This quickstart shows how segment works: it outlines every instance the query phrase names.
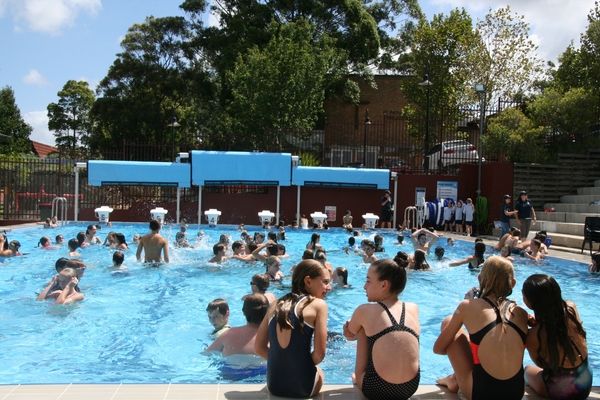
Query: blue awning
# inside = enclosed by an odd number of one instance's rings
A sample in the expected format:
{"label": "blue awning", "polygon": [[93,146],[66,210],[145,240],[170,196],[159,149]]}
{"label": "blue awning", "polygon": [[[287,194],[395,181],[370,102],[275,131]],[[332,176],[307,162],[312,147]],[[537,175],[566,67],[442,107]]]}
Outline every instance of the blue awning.
{"label": "blue awning", "polygon": [[390,171],[386,169],[365,169],[349,168],[327,167],[306,167],[300,166],[293,169],[292,174],[292,184],[298,186],[357,188],[366,188],[389,189]]}
{"label": "blue awning", "polygon": [[162,162],[120,161],[92,160],[88,162],[88,183],[93,186],[114,185],[141,185],[164,186],[172,186],[184,188],[191,188],[190,175],[190,164]]}

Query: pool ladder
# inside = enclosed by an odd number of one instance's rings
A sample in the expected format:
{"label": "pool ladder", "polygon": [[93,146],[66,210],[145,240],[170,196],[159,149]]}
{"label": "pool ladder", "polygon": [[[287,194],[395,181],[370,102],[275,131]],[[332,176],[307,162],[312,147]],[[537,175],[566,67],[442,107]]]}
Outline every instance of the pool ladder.
{"label": "pool ladder", "polygon": [[51,207],[51,217],[57,216],[58,221],[62,226],[66,222],[67,212],[68,206],[66,197],[56,197],[52,200]]}

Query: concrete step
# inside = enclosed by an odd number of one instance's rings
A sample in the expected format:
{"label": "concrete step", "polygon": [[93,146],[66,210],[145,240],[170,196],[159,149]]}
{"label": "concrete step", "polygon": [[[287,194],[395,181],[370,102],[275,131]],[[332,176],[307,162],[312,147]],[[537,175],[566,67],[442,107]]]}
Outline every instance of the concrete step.
{"label": "concrete step", "polygon": [[593,202],[598,201],[600,201],[600,195],[566,195],[560,197],[560,201],[563,203],[571,203],[588,205]]}
{"label": "concrete step", "polygon": [[600,205],[578,204],[572,203],[568,203],[548,203],[544,204],[544,209],[549,208],[554,208],[556,212],[582,213],[600,214]]}
{"label": "concrete step", "polygon": [[600,187],[600,180],[595,180],[594,182],[594,186],[599,187]]}
{"label": "concrete step", "polygon": [[532,224],[531,230],[544,230],[548,232],[565,234],[574,235],[583,235],[584,225],[583,223],[572,223],[558,222],[538,220],[535,224]]}
{"label": "concrete step", "polygon": [[591,195],[600,196],[600,186],[595,186],[591,187],[581,187],[577,189],[577,194],[580,195]]}
{"label": "concrete step", "polygon": [[599,216],[598,214],[592,213],[584,213],[562,212],[535,212],[538,220],[550,221],[555,222],[580,223],[584,223],[586,217],[593,216]]}
{"label": "concrete step", "polygon": [[557,233],[553,232],[554,233],[548,232],[549,236],[551,237],[553,247],[555,244],[558,246],[580,249],[583,241],[583,236]]}

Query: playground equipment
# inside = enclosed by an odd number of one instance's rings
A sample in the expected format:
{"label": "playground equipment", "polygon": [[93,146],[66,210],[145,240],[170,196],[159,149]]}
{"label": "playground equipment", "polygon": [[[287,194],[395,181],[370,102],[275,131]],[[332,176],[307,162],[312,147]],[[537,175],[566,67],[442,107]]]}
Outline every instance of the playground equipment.
{"label": "playground equipment", "polygon": [[168,212],[169,211],[161,207],[156,207],[158,208],[155,208],[150,211],[151,217],[153,219],[158,221],[162,226],[163,222],[164,224],[165,216]]}
{"label": "playground equipment", "polygon": [[213,227],[217,226],[219,217],[221,216],[221,211],[220,211],[216,209],[209,209],[204,212],[204,214],[208,222],[209,226]]}
{"label": "playground equipment", "polygon": [[362,217],[365,222],[366,228],[369,229],[374,229],[376,226],[378,222],[379,218],[379,216],[372,213],[367,213],[363,215],[362,216]]}
{"label": "playground equipment", "polygon": [[114,209],[108,206],[102,206],[100,207],[95,209],[95,215],[98,219],[100,223],[109,223],[110,213],[112,213]]}
{"label": "playground equipment", "polygon": [[270,226],[272,222],[275,215],[274,213],[268,210],[262,210],[262,211],[258,213],[259,221],[260,219],[261,224],[263,227]]}

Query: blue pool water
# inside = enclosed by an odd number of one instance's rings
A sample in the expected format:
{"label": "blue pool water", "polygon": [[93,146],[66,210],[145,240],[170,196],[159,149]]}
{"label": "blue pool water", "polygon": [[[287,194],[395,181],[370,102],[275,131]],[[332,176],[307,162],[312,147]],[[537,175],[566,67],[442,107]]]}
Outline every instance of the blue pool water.
{"label": "blue pool water", "polygon": [[[220,233],[228,233],[235,241],[240,236],[235,227],[203,228],[206,238],[193,249],[171,249],[171,264],[161,268],[147,268],[135,261],[135,245],[125,253],[129,275],[113,275],[110,270],[112,250],[101,246],[90,247],[80,250],[88,268],[80,284],[87,299],[77,305],[61,306],[35,300],[36,295],[53,275],[55,259],[67,255],[66,246],[51,251],[34,248],[41,236],[62,233],[67,241],[85,226],[68,225],[57,229],[26,228],[9,232],[9,239],[20,239],[25,256],[5,260],[0,267],[0,385],[20,383],[200,383],[231,382],[221,374],[222,361],[220,357],[203,355],[202,350],[210,344],[212,327],[208,323],[205,309],[208,302],[217,297],[227,298],[231,308],[231,325],[243,325],[245,321],[241,312],[242,296],[250,291],[249,282],[253,274],[265,272],[263,264],[251,265],[230,261],[221,267],[206,264]],[[409,272],[408,284],[401,298],[419,304],[421,327],[421,383],[434,383],[436,378],[451,372],[447,357],[434,355],[431,350],[442,319],[453,311],[467,290],[476,285],[476,275],[464,266],[451,269],[447,265],[448,261],[472,254],[473,243],[458,241],[454,247],[448,247],[442,239],[439,244],[446,248],[446,260],[442,262],[430,261],[433,272]],[[559,281],[565,298],[572,299],[578,306],[588,334],[589,358],[596,377],[600,376],[600,346],[596,334],[600,329],[600,319],[595,311],[600,277],[588,275],[585,264],[550,258],[541,265],[535,265],[521,259],[516,261],[517,285],[512,298],[522,304],[520,289],[525,277],[540,272],[551,274]],[[320,233],[332,266],[347,266],[351,288],[335,290],[328,296],[330,332],[340,332],[356,306],[367,301],[362,287],[367,268],[356,255],[347,255],[340,250],[349,236],[339,229]],[[355,343],[342,340],[330,341],[323,366],[328,384],[349,384],[354,365]],[[283,271],[288,273],[295,261],[299,260],[312,231],[288,230],[285,244],[291,257],[283,260]],[[124,232],[129,242],[133,234],[147,232],[147,224],[115,224],[111,230]],[[384,233],[387,255],[392,257],[398,250],[413,251],[409,239],[402,246],[394,245],[396,235]],[[173,241],[178,227],[165,226],[163,234]],[[264,382],[264,376],[247,377],[244,382]],[[192,240],[196,237],[197,227],[190,227],[188,237]],[[286,289],[271,287],[276,296],[284,294]],[[97,231],[103,240],[108,228]]]}

